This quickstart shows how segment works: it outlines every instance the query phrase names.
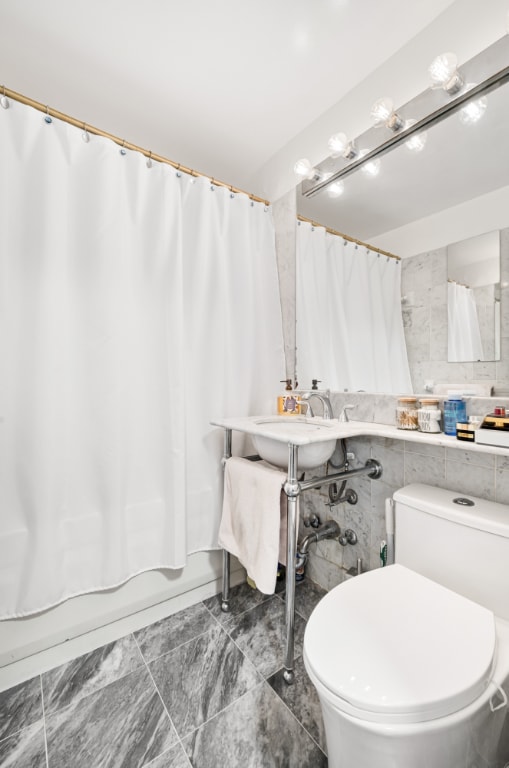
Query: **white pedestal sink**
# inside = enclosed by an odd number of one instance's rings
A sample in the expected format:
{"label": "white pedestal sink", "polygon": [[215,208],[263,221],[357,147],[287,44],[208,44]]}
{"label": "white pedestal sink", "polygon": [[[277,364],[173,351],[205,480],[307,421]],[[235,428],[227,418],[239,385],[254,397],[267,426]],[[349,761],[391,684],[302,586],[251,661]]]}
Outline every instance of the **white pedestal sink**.
{"label": "white pedestal sink", "polygon": [[[287,469],[288,465],[288,445],[293,444],[298,446],[298,470],[309,470],[318,467],[326,462],[333,454],[336,444],[335,428],[338,424],[330,420],[292,416],[275,416],[255,419],[253,423],[260,427],[263,434],[252,433],[251,436],[255,449],[264,460],[276,466]],[[303,439],[307,442],[302,443]]]}

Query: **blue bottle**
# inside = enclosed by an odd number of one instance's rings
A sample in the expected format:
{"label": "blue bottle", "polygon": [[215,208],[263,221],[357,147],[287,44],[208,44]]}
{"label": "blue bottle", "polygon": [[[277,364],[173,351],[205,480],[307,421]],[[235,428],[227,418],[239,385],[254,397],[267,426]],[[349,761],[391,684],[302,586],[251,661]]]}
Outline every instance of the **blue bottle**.
{"label": "blue bottle", "polygon": [[452,436],[456,436],[457,432],[456,427],[457,422],[466,422],[466,404],[461,395],[449,394],[448,399],[444,403],[444,434]]}

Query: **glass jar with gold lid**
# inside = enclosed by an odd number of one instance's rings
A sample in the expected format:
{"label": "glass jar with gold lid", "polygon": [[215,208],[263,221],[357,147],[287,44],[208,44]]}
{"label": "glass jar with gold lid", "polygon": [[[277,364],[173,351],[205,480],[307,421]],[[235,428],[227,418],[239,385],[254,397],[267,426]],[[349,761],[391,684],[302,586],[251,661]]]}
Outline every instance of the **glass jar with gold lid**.
{"label": "glass jar with gold lid", "polygon": [[398,399],[398,404],[396,410],[396,425],[398,429],[414,430],[418,430],[418,420],[417,397],[403,396]]}

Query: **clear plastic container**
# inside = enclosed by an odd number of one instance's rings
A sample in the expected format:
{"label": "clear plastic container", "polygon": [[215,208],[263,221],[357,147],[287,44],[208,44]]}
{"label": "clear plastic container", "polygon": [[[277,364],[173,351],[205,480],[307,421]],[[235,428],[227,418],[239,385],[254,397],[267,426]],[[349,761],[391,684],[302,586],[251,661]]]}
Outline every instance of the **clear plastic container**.
{"label": "clear plastic container", "polygon": [[467,422],[466,409],[466,404],[461,395],[454,395],[450,394],[448,398],[444,403],[444,432],[446,435],[455,436],[457,435],[457,423],[463,423]]}

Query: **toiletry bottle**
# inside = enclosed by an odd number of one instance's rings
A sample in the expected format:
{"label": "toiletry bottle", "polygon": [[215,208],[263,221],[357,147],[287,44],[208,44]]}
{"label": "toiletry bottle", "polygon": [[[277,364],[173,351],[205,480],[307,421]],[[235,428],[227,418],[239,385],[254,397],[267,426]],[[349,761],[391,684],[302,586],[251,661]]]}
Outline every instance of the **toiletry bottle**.
{"label": "toiletry bottle", "polygon": [[452,436],[456,436],[457,432],[457,428],[456,426],[458,422],[463,423],[467,422],[466,411],[466,405],[461,394],[454,392],[448,392],[448,399],[444,401],[444,434]]}
{"label": "toiletry bottle", "polygon": [[292,390],[292,384],[291,379],[286,379],[281,382],[286,384],[285,391],[278,398],[278,415],[296,415],[300,414],[300,396]]}

